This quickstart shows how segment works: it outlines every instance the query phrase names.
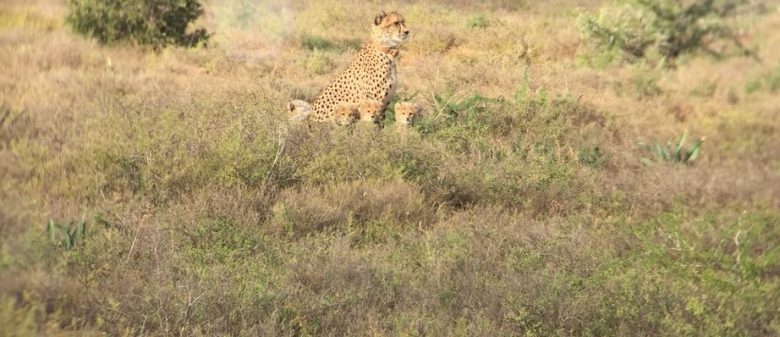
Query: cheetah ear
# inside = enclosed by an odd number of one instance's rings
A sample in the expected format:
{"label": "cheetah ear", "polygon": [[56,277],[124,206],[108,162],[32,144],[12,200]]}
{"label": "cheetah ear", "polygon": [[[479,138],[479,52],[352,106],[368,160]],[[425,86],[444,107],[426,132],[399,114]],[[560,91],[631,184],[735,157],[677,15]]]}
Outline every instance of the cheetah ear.
{"label": "cheetah ear", "polygon": [[381,23],[382,19],[384,19],[387,15],[384,11],[380,11],[376,16],[374,20],[374,24],[377,25],[378,25]]}
{"label": "cheetah ear", "polygon": [[295,105],[291,102],[290,101],[287,105],[288,110],[291,112],[295,109]]}

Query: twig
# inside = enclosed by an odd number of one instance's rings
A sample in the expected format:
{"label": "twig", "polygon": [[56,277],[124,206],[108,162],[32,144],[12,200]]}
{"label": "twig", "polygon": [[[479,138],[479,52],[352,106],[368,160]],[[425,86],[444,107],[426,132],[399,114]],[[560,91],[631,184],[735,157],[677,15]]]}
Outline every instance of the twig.
{"label": "twig", "polygon": [[272,176],[274,170],[283,154],[286,147],[287,138],[286,135],[283,135],[280,140],[280,145],[275,157],[269,170],[266,176],[263,188],[263,195],[265,195],[268,187],[270,184],[270,180]]}
{"label": "twig", "polygon": [[738,263],[740,262],[741,255],[739,249],[739,237],[741,233],[741,229],[739,230],[738,230],[733,240],[736,248],[735,251],[737,264]]}
{"label": "twig", "polygon": [[139,225],[134,235],[133,242],[132,240],[131,246],[127,254],[125,263],[128,263],[133,250],[137,240],[141,227],[140,225]]}

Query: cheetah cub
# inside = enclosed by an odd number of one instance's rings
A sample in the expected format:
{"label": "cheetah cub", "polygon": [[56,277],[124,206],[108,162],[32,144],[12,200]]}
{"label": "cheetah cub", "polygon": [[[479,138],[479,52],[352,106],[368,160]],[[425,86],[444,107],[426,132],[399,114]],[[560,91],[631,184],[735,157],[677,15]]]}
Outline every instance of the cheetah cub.
{"label": "cheetah cub", "polygon": [[[348,126],[353,124],[360,118],[357,105],[353,104],[341,104],[335,107],[334,114],[332,121],[335,124],[341,126]],[[290,122],[300,123],[308,120],[312,112],[312,106],[307,102],[300,100],[294,100],[289,102],[287,108]]]}
{"label": "cheetah cub", "polygon": [[335,107],[333,119],[336,125],[343,126],[348,126],[354,124],[358,119],[359,115],[357,106],[354,104],[341,104]]}
{"label": "cheetah cub", "polygon": [[288,115],[291,122],[302,122],[308,119],[312,112],[312,106],[307,102],[300,100],[294,100],[288,103],[287,108]]}
{"label": "cheetah cub", "polygon": [[419,114],[421,109],[418,104],[406,102],[402,103],[398,102],[395,106],[395,124],[397,128],[402,129],[406,129],[412,126],[412,125]]}
{"label": "cheetah cub", "polygon": [[373,100],[366,100],[361,102],[358,106],[359,117],[359,121],[364,122],[370,123],[372,125],[378,125],[382,119],[383,115],[382,116],[383,105],[381,101]]}

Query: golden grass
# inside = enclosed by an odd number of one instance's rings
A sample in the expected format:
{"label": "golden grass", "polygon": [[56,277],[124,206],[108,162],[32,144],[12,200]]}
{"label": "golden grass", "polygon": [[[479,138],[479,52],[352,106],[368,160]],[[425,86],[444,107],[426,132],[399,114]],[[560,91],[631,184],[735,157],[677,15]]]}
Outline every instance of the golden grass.
{"label": "golden grass", "polygon": [[[737,57],[720,61],[692,56],[675,69],[661,70],[639,65],[588,66],[598,55],[588,48],[576,30],[577,10],[597,10],[602,1],[494,2],[480,4],[464,1],[396,3],[413,33],[400,58],[398,99],[420,103],[424,115],[407,134],[394,130],[311,128],[286,125],[285,105],[292,99],[311,99],[350,61],[378,7],[358,1],[209,1],[200,24],[215,33],[207,48],[150,50],[129,45],[103,46],[73,34],[62,24],[66,9],[61,1],[6,1],[0,7],[0,307],[0,335],[179,335],[283,336],[406,335],[494,336],[499,335],[686,335],[771,336],[780,333],[777,305],[780,301],[780,120],[776,117],[780,96],[767,83],[778,67],[780,9],[766,1],[767,12],[737,18],[747,41],[757,46],[762,62]],[[637,146],[641,142],[676,140],[686,129],[692,137],[706,137],[701,157],[691,165],[640,161],[653,156]],[[51,219],[63,224],[85,217],[89,223],[85,244],[68,251],[49,241],[43,225]],[[757,90],[746,89],[755,80],[765,84]]]}

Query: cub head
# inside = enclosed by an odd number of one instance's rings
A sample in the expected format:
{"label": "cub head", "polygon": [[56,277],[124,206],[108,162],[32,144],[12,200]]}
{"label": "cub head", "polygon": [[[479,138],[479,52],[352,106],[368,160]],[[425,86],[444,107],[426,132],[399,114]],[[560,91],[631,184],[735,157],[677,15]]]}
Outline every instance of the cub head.
{"label": "cub head", "polygon": [[379,123],[382,116],[382,104],[380,101],[372,100],[362,101],[358,106],[359,118],[360,122],[361,121],[373,123]]}
{"label": "cub head", "polygon": [[287,105],[287,110],[289,117],[291,121],[302,121],[308,118],[312,112],[312,108],[310,104],[304,101],[300,100],[292,100]]}
{"label": "cub head", "polygon": [[344,126],[353,124],[357,120],[358,116],[357,106],[350,104],[339,104],[335,109],[334,117],[334,121],[337,125]]}
{"label": "cub head", "polygon": [[405,20],[402,15],[394,11],[389,13],[382,11],[375,16],[371,32],[371,38],[374,43],[390,48],[397,48],[409,37],[409,31],[405,24]]}
{"label": "cub head", "polygon": [[405,102],[406,103],[397,103],[395,106],[395,124],[399,127],[407,127],[411,126],[415,119],[419,114],[421,109],[418,104]]}

